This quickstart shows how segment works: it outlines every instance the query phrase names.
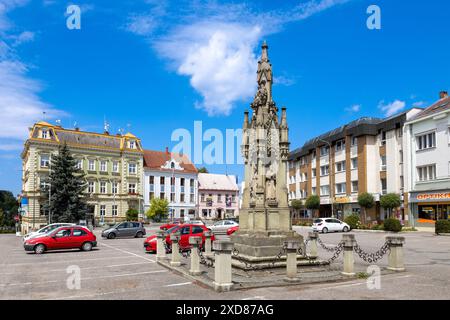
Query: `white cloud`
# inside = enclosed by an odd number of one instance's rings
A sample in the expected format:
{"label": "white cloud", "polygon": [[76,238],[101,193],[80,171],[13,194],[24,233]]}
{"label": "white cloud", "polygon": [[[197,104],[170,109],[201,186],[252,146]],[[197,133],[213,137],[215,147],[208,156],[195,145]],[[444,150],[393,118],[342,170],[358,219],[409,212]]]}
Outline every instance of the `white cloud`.
{"label": "white cloud", "polygon": [[423,101],[418,101],[413,103],[413,107],[418,108],[420,108],[424,106],[425,104],[425,102]]}
{"label": "white cloud", "polygon": [[360,104],[356,104],[354,105],[353,105],[345,109],[346,111],[351,112],[359,112],[361,108],[361,105]]}
{"label": "white cloud", "polygon": [[9,143],[1,144],[0,142],[0,151],[12,151],[19,150],[23,149],[23,145],[19,143]]}
{"label": "white cloud", "polygon": [[280,75],[282,76],[274,76],[273,82],[275,85],[290,86],[294,85],[296,82],[296,80],[292,78],[286,76]]}
{"label": "white cloud", "polygon": [[387,104],[383,101],[380,102],[378,108],[383,112],[384,112],[386,117],[389,117],[401,111],[405,108],[406,104],[404,101],[396,100],[394,102]]}
{"label": "white cloud", "polygon": [[[152,40],[152,44],[161,57],[169,61],[173,68],[178,74],[188,76],[192,87],[202,96],[202,101],[197,101],[196,106],[202,108],[210,115],[229,115],[236,102],[249,100],[255,92],[256,86],[256,78],[257,58],[255,51],[259,52],[259,46],[263,38],[268,35],[279,31],[287,23],[303,20],[314,14],[351,0],[311,0],[287,10],[280,10],[265,12],[258,12],[250,8],[248,4],[233,4],[221,5],[214,1],[194,2],[187,8],[181,8],[183,3],[177,6],[177,13],[166,12],[168,7],[166,1],[155,5],[156,1],[149,1],[152,5],[149,14],[131,15],[125,28],[129,31]],[[292,85],[294,80],[279,76],[274,79],[279,84]],[[161,36],[155,36],[155,30],[170,30]],[[162,25],[166,21],[173,22],[170,26]],[[160,16],[165,16],[163,21]]]}

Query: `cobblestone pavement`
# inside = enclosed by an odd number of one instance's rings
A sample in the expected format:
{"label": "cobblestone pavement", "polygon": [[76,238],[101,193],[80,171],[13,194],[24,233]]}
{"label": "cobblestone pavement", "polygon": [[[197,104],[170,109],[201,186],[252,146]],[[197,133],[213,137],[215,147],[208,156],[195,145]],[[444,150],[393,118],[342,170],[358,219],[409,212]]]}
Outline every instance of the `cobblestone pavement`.
{"label": "cobblestone pavement", "polygon": [[[195,299],[346,299],[450,299],[450,237],[439,237],[429,233],[403,233],[406,239],[405,252],[406,272],[382,276],[380,290],[369,290],[364,279],[350,281],[343,283],[331,283],[277,287],[242,290],[220,294],[177,275],[158,265],[153,254],[146,254],[143,249],[143,239],[124,239],[106,240],[99,238],[98,248],[90,252],[72,251],[52,252],[41,255],[24,252],[22,245],[22,239],[13,235],[0,235],[0,299]],[[354,234],[363,250],[374,252],[384,244],[385,233],[358,233]],[[67,271],[68,266],[79,266],[81,273],[81,288],[77,290],[68,289],[67,280],[70,275]],[[321,235],[322,240],[328,245],[335,245],[341,240],[342,234],[333,234]],[[358,270],[364,270],[368,265],[355,256]],[[331,254],[319,248],[319,256],[325,259]],[[308,230],[304,228],[296,228],[297,232],[306,235]],[[383,258],[378,264],[382,266],[387,266],[387,259]],[[154,227],[148,230],[149,235],[157,230]],[[343,259],[337,259],[336,266],[341,264]],[[96,230],[97,236],[102,230]]]}

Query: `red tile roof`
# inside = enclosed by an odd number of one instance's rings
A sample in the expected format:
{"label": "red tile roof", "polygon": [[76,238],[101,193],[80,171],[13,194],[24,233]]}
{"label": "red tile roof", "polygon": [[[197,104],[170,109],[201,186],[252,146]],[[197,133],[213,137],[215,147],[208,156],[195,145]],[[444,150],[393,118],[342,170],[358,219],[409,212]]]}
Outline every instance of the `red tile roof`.
{"label": "red tile roof", "polygon": [[172,153],[167,151],[165,152],[149,150],[144,150],[144,168],[155,170],[166,171],[172,171],[172,169],[166,169],[160,168],[163,166],[169,161],[173,159],[174,160],[179,163],[184,170],[173,170],[176,172],[195,173],[199,173],[195,166],[186,155],[181,155],[177,153]]}
{"label": "red tile roof", "polygon": [[445,110],[450,110],[450,97],[446,97],[446,98],[441,99],[436,102],[419,113],[410,120],[414,120],[422,118],[441,112]]}

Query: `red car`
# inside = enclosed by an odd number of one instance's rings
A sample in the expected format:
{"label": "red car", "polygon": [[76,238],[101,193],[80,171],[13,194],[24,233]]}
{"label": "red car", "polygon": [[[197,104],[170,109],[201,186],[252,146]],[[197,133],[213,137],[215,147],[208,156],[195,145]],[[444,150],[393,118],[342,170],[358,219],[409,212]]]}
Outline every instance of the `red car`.
{"label": "red car", "polygon": [[71,226],[69,227],[61,227],[48,233],[27,240],[24,244],[24,249],[27,251],[33,251],[37,254],[41,254],[48,250],[69,249],[80,249],[84,251],[89,251],[97,245],[96,237],[88,228],[81,226]]}
{"label": "red car", "polygon": [[180,221],[173,221],[175,222],[170,222],[160,226],[160,229],[166,231],[164,230],[168,230],[174,227],[174,226],[178,226],[182,224]]}
{"label": "red car", "polygon": [[228,234],[226,235],[230,235],[239,230],[239,226],[236,226],[229,228],[226,233]]}
{"label": "red car", "polygon": [[[205,241],[204,231],[209,231],[207,227],[203,225],[191,224],[184,224],[182,225],[175,226],[170,229],[166,231],[166,237],[165,241],[170,247],[172,243],[170,239],[170,234],[179,230],[180,234],[180,238],[179,245],[183,250],[192,248],[189,242],[189,238],[193,236],[202,236],[202,248]],[[144,245],[146,252],[156,252],[156,241],[157,243],[156,235],[152,235],[144,241]],[[211,241],[214,241],[215,239],[214,235],[211,236]]]}

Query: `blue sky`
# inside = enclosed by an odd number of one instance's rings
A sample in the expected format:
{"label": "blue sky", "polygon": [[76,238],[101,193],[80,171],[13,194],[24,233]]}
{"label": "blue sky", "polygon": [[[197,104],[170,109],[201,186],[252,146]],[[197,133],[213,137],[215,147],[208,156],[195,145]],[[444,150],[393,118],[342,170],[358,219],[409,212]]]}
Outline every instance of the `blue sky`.
{"label": "blue sky", "polygon": [[[256,88],[255,73],[261,42],[267,40],[275,78],[274,98],[278,106],[287,106],[292,150],[310,138],[362,116],[382,117],[415,106],[425,106],[437,100],[439,91],[449,89],[450,53],[448,16],[450,2],[441,0],[417,1],[350,0],[242,1],[183,1],[177,0],[105,1],[0,0],[0,177],[0,188],[19,193],[21,188],[21,166],[20,153],[27,134],[27,127],[41,119],[44,110],[48,122],[60,119],[64,127],[72,128],[75,122],[83,129],[102,132],[104,118],[108,120],[114,134],[120,127],[141,137],[145,148],[159,150],[176,145],[171,140],[171,133],[179,127],[193,131],[194,121],[202,121],[204,130],[212,127],[221,130],[241,128],[243,112],[248,107]],[[81,30],[69,30],[66,26],[66,9],[71,3],[81,6]],[[366,27],[367,9],[373,3],[381,8],[381,30],[370,30]],[[210,171],[236,174],[242,177],[242,167],[238,165],[209,165]]]}

